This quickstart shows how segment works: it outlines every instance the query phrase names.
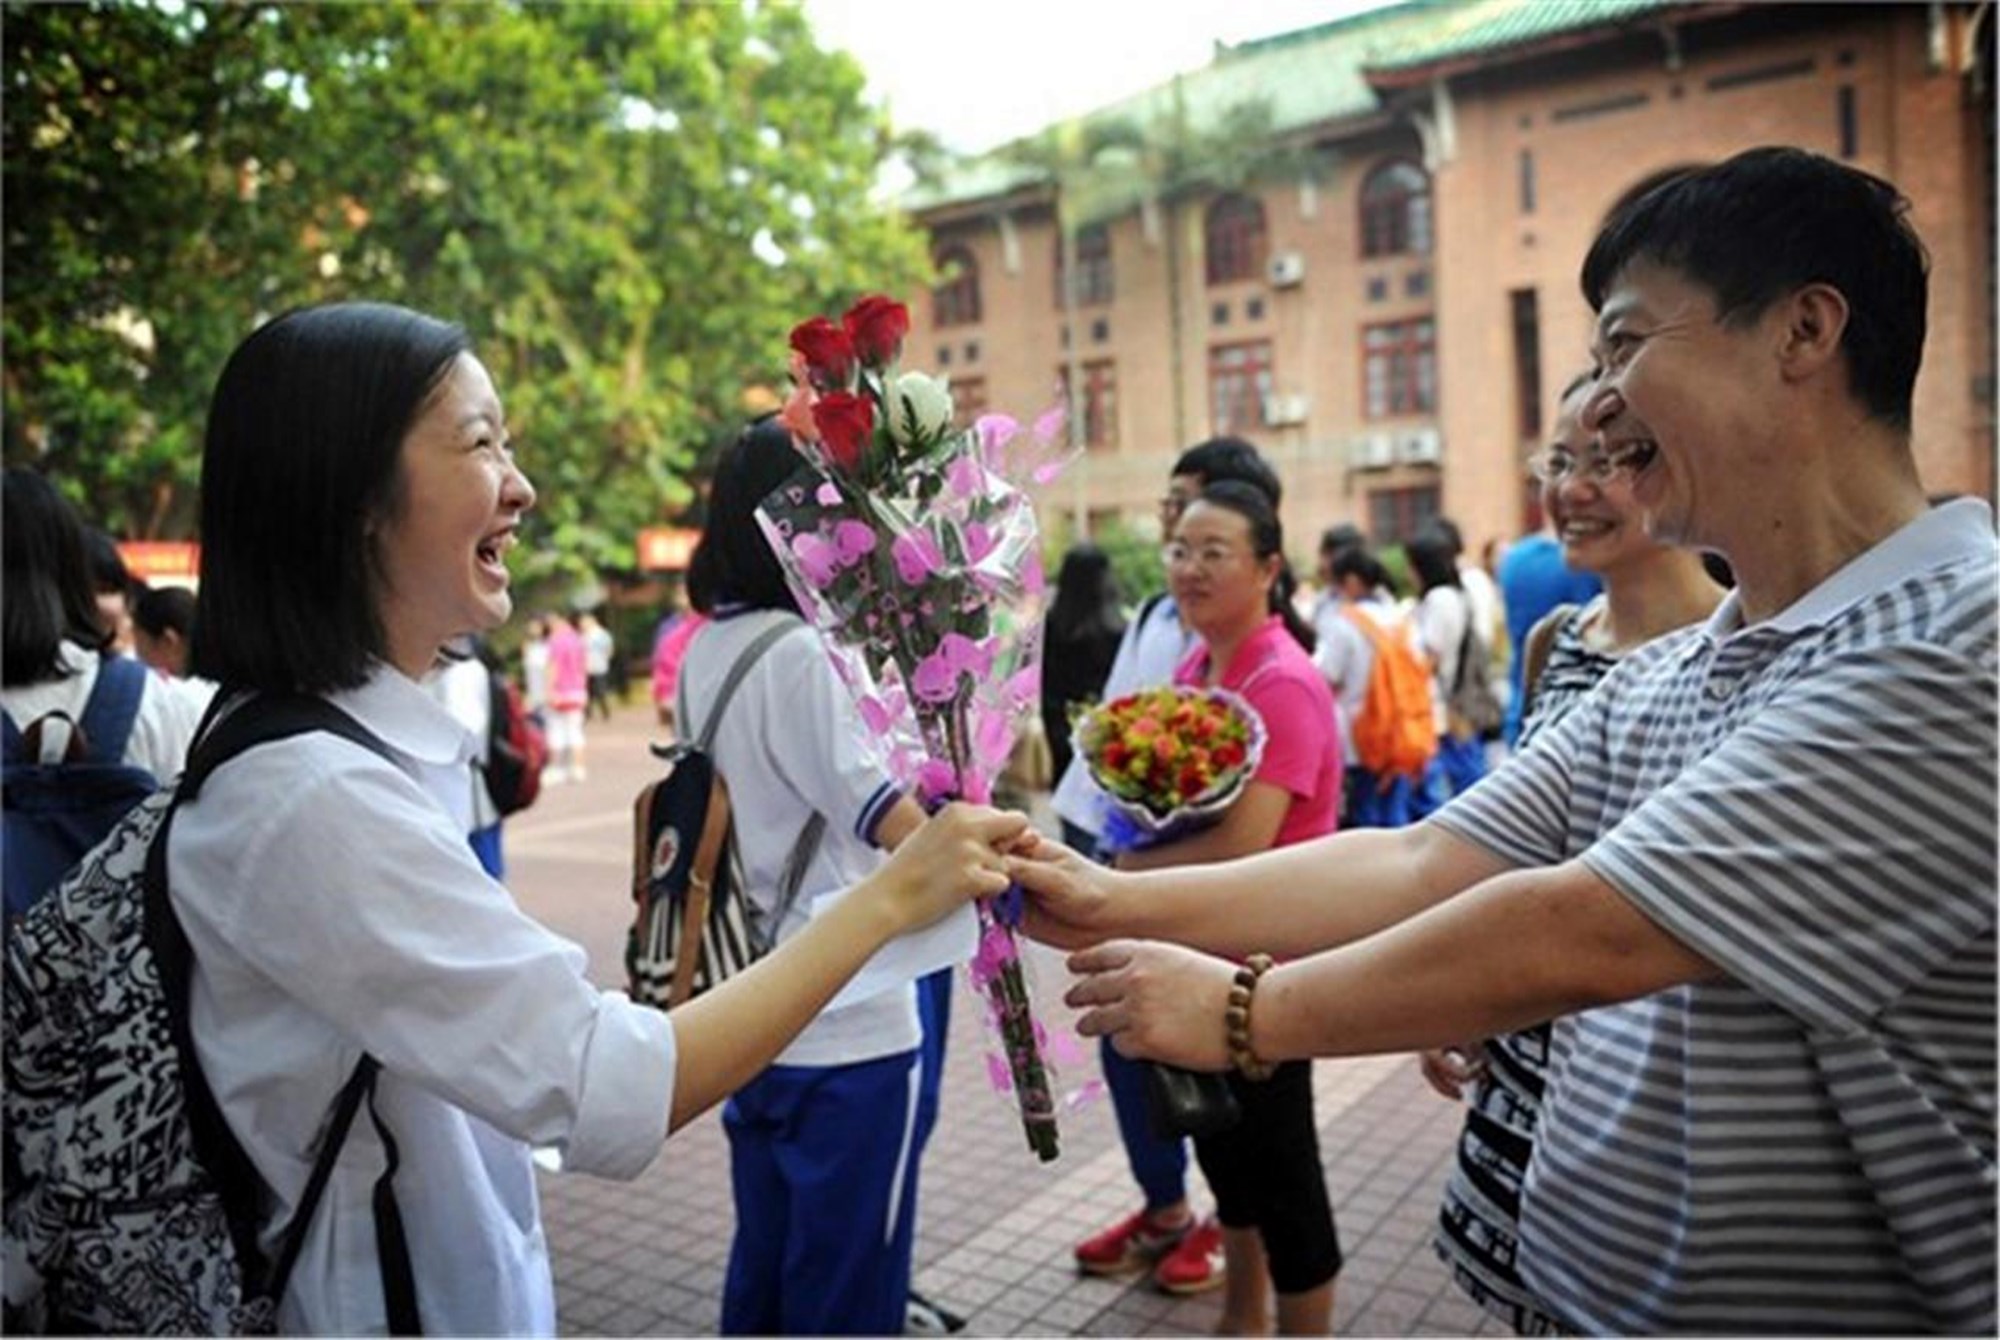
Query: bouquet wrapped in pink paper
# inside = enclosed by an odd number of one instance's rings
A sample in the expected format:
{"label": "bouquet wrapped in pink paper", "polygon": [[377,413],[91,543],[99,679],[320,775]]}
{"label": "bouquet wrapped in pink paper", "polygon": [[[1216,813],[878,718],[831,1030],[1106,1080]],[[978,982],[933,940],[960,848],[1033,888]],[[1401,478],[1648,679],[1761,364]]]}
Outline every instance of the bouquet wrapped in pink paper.
{"label": "bouquet wrapped in pink paper", "polygon": [[[838,323],[817,316],[792,331],[794,392],[782,416],[808,466],[763,502],[759,519],[806,617],[817,629],[892,774],[930,807],[957,798],[984,803],[1038,694],[1041,608],[1045,595],[1036,518],[1023,485],[1048,481],[1060,468],[1061,412],[1046,414],[1027,431],[1003,415],[987,415],[969,428],[956,427],[950,391],[944,380],[897,367],[909,315],[901,304],[876,295],[859,301]],[[1053,1080],[1045,1055],[1048,1035],[1034,1018],[1014,933],[1020,914],[1019,890],[979,905],[980,945],[970,970],[1006,1056],[992,1071],[1017,1097],[1029,1145],[1046,1162],[1058,1149]]]}

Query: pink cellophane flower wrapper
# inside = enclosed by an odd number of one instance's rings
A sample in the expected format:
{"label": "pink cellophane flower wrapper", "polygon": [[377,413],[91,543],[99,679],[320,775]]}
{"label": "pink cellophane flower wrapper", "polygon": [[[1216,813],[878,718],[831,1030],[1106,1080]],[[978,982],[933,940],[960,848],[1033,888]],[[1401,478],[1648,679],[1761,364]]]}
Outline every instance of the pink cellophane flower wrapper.
{"label": "pink cellophane flower wrapper", "polygon": [[[813,443],[801,441],[802,469],[763,501],[758,519],[794,594],[853,698],[886,771],[930,808],[954,797],[986,804],[1039,691],[1040,630],[1046,594],[1037,521],[1023,484],[1047,481],[1060,467],[1060,418],[1045,417],[1028,433],[998,415],[912,450],[879,428],[856,469],[844,470]],[[1073,1037],[1052,1038],[1037,1017],[1013,929],[1019,919],[1019,890],[979,903],[980,940],[969,974],[983,1001],[992,1046],[987,1065],[996,1090],[1015,1094],[1030,1147],[1045,1161],[1057,1156],[1054,1054],[1079,1053]],[[881,394],[882,383],[863,375],[862,385]]]}

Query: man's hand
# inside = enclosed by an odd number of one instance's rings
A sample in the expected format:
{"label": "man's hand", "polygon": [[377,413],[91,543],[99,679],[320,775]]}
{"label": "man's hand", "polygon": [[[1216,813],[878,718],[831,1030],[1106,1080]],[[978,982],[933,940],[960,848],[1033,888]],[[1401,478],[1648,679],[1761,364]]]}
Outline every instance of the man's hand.
{"label": "man's hand", "polygon": [[1029,937],[1060,949],[1078,949],[1101,942],[1110,931],[1113,873],[1059,842],[1031,831],[1014,850],[1007,864],[1008,875],[1027,893],[1024,926]]}
{"label": "man's hand", "polygon": [[1468,1087],[1484,1080],[1488,1072],[1482,1044],[1476,1041],[1447,1048],[1426,1050],[1419,1053],[1420,1070],[1428,1085],[1441,1096],[1454,1101],[1464,1098]]}
{"label": "man's hand", "polygon": [[1064,995],[1069,1006],[1085,1010],[1077,1029],[1087,1036],[1107,1036],[1122,1055],[1168,1062],[1193,1070],[1221,1071],[1229,1068],[1225,1012],[1236,969],[1234,963],[1166,943],[1142,941],[1113,941],[1070,955],[1068,968],[1083,978]]}

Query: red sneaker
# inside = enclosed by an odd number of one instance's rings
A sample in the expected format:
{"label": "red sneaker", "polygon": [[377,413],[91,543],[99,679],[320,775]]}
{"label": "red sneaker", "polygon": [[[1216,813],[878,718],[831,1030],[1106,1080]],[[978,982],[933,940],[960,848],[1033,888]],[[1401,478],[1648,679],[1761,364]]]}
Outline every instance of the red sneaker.
{"label": "red sneaker", "polygon": [[1175,1246],[1160,1259],[1153,1272],[1154,1283],[1164,1292],[1179,1295],[1196,1294],[1220,1286],[1225,1280],[1225,1264],[1220,1225],[1211,1217],[1201,1221],[1185,1234]]}
{"label": "red sneaker", "polygon": [[1171,1227],[1156,1225],[1150,1219],[1143,1209],[1116,1225],[1088,1239],[1073,1250],[1078,1269],[1090,1275],[1116,1275],[1141,1269],[1171,1250],[1187,1236],[1195,1223],[1192,1219]]}

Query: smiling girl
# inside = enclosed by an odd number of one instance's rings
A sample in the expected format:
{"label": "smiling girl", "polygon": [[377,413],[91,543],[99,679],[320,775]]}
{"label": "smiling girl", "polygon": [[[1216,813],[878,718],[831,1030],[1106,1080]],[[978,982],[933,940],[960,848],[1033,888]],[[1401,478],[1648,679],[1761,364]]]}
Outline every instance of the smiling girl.
{"label": "smiling girl", "polygon": [[229,358],[213,397],[203,463],[202,588],[193,670],[216,681],[228,712],[261,695],[310,694],[351,717],[381,748],[320,731],[257,746],[224,763],[173,822],[166,858],[172,908],[192,947],[191,1046],[226,1121],[263,1183],[261,1245],[268,1255],[293,1223],[326,1113],[364,1053],[380,1062],[368,1121],[355,1121],[310,1223],[278,1315],[286,1333],[379,1334],[391,1323],[371,1196],[383,1170],[392,1169],[422,1329],[439,1334],[553,1334],[554,1292],[529,1149],[554,1146],[569,1170],[630,1179],[651,1163],[664,1137],[764,1068],[878,946],[976,893],[1004,889],[996,848],[1022,832],[1021,818],[958,806],[924,825],[833,909],[759,963],[668,1017],[589,984],[584,953],[525,915],[464,842],[474,740],[419,684],[451,638],[497,627],[512,609],[506,558],[537,495],[515,459],[499,394],[460,328],[396,306],[342,304],[291,312],[258,329]]}

